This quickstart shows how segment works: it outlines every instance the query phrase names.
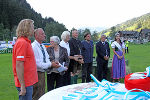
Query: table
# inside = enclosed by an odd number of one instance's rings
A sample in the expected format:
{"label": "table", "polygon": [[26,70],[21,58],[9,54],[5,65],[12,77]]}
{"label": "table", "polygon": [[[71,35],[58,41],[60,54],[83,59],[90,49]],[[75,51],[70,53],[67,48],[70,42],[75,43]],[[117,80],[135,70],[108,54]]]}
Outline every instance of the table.
{"label": "table", "polygon": [[[99,84],[103,86],[96,87],[96,85],[97,84],[90,82],[92,83],[83,83],[70,85],[58,88],[51,91],[42,96],[39,100],[63,100],[64,97],[65,99],[66,100],[88,100],[86,99],[91,100],[120,100],[124,99],[141,100],[146,100],[150,99],[150,92],[142,92],[144,91],[138,92],[133,92],[129,91],[126,89],[124,84],[120,83],[113,83],[104,80]],[[90,89],[94,90],[95,88],[97,89],[93,91],[92,93]],[[86,93],[84,91],[85,89]],[[76,94],[73,93],[77,92],[76,93]],[[70,97],[71,95],[71,99]],[[88,91],[90,92],[87,92]],[[72,99],[73,98],[75,99]]]}
{"label": "table", "polygon": [[81,90],[85,88],[95,87],[97,85],[93,82],[89,82],[91,83],[83,83],[70,85],[61,87],[48,92],[42,96],[39,100],[62,100],[62,96],[66,96],[65,95],[70,93],[74,93],[74,91],[79,90]]}

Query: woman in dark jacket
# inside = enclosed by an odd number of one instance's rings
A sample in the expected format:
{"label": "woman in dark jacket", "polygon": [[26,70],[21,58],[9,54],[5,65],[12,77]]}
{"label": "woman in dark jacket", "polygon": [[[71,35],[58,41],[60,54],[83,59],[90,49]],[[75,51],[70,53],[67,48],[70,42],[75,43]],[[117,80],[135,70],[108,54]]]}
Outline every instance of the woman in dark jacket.
{"label": "woman in dark jacket", "polygon": [[[59,68],[52,68],[48,69],[47,74],[47,83],[48,91],[49,91],[62,86],[63,84],[63,75],[68,68],[69,64],[69,60],[68,56],[67,49],[62,47],[59,45],[60,41],[59,37],[55,36],[51,36],[53,37],[50,37],[50,41],[51,47],[49,47],[48,46],[47,51],[49,55],[51,63],[53,61],[54,61],[59,63],[61,67]],[[55,87],[55,83],[56,81],[56,85]]]}

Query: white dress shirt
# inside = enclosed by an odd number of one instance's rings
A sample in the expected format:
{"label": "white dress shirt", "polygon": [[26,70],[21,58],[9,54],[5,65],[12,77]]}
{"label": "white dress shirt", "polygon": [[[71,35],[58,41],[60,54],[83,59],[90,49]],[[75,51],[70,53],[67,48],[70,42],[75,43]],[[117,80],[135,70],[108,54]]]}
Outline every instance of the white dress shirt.
{"label": "white dress shirt", "polygon": [[62,40],[60,43],[60,46],[66,48],[67,50],[68,56],[70,56],[70,49],[68,41],[67,43]]}
{"label": "white dress shirt", "polygon": [[[50,66],[51,68],[51,63],[49,59],[49,56],[44,45],[39,43],[38,41],[37,43],[36,39],[32,44],[32,46],[35,58],[37,67],[37,71],[44,72],[45,72],[45,70],[49,68]],[[45,52],[45,58],[46,56],[45,60],[46,58],[46,63],[43,62],[43,54],[40,46],[41,44],[43,48]]]}

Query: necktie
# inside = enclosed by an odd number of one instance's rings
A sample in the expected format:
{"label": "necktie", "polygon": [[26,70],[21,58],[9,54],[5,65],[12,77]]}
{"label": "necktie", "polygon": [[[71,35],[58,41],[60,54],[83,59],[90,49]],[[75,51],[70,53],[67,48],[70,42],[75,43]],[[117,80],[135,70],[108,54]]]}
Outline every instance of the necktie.
{"label": "necktie", "polygon": [[43,49],[42,45],[40,45],[43,56],[43,62],[46,63],[46,60],[44,48]]}
{"label": "necktie", "polygon": [[104,46],[104,47],[106,50],[106,56],[108,56],[107,48],[106,48],[105,43],[106,42],[102,42],[102,43]]}
{"label": "necktie", "polygon": [[103,45],[105,45],[105,42],[102,42]]}

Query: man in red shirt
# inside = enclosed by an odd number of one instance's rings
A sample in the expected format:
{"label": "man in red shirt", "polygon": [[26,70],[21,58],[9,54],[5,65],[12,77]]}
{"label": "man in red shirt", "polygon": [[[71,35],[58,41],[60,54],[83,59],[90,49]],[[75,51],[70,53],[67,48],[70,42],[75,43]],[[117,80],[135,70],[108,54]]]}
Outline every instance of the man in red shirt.
{"label": "man in red shirt", "polygon": [[38,82],[38,78],[37,73],[36,64],[33,49],[32,51],[31,40],[30,42],[29,37],[33,35],[34,31],[34,24],[33,20],[27,19],[21,20],[18,26],[16,31],[17,39],[17,40],[13,48],[13,55],[12,59],[13,63],[13,70],[15,82],[15,86],[16,86],[19,93],[19,100],[32,100],[33,85],[37,82]]}

